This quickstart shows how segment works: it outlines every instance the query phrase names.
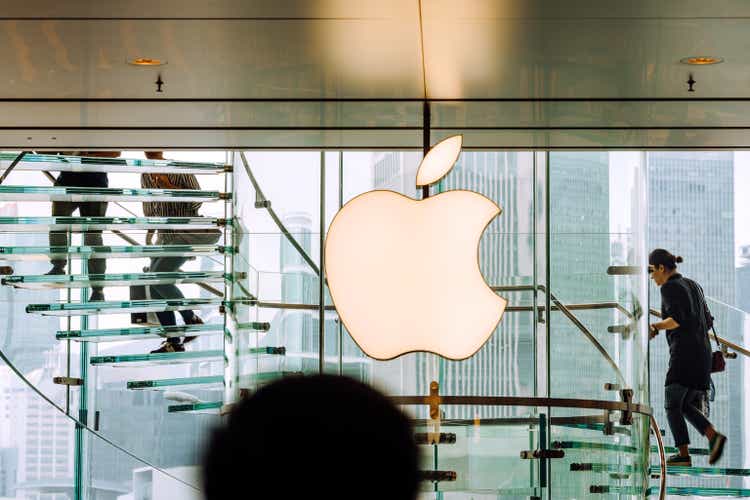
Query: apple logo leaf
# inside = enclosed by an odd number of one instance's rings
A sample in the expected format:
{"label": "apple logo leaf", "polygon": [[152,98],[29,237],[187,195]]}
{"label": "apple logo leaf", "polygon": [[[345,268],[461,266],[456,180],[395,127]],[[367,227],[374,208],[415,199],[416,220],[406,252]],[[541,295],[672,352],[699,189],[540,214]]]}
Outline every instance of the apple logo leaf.
{"label": "apple logo leaf", "polygon": [[423,159],[417,171],[416,183],[417,187],[427,186],[439,181],[450,172],[458,158],[462,147],[462,135],[455,135],[442,140],[430,149]]}

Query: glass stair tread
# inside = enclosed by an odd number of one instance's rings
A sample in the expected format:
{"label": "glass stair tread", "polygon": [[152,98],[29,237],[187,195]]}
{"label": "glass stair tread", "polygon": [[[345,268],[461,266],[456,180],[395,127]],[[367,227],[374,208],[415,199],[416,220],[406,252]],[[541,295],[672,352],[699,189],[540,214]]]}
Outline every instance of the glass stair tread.
{"label": "glass stair tread", "polygon": [[[604,423],[563,423],[557,424],[553,421],[550,425],[555,426],[578,429],[591,430],[601,432],[604,430]],[[616,425],[612,427],[612,432],[616,434],[631,435],[631,432],[629,428]]]}
{"label": "glass stair tread", "polygon": [[606,463],[570,463],[570,472],[584,472],[607,473],[614,473],[631,474],[641,470],[641,466],[636,465],[620,464]]}
{"label": "glass stair tread", "polygon": [[196,336],[214,334],[219,334],[224,332],[224,324],[201,324],[199,325],[161,326],[148,326],[118,329],[102,329],[59,331],[55,334],[58,340],[65,340],[69,339],[78,341],[99,342],[150,339],[187,336]]}
{"label": "glass stair tread", "polygon": [[[714,497],[750,497],[750,489],[721,488],[707,487],[680,487],[668,486],[666,489],[666,495],[683,496]],[[647,496],[657,496],[659,493],[659,487],[650,487],[647,491]]]}
{"label": "glass stair tread", "polygon": [[190,363],[201,361],[218,361],[223,359],[224,354],[224,350],[208,350],[204,351],[187,351],[179,352],[130,354],[114,355],[92,356],[89,363],[94,366],[141,366]]}
{"label": "glass stair tread", "polygon": [[128,245],[124,246],[58,246],[53,247],[45,246],[0,246],[0,259],[7,260],[27,260],[29,256],[35,255],[49,257],[72,258],[79,258],[84,259],[100,257],[106,258],[115,257],[139,257],[194,256],[211,255],[227,253],[232,253],[232,247],[217,245]]}
{"label": "glass stair tread", "polygon": [[0,186],[0,197],[7,201],[48,201],[71,202],[95,202],[99,201],[142,202],[168,201],[177,202],[209,202],[223,200],[226,196],[217,191],[174,189],[158,189],[91,187],[45,186]]}
{"label": "glass stair tread", "polygon": [[27,313],[39,314],[47,316],[80,316],[98,314],[116,314],[121,313],[144,312],[174,311],[207,307],[220,307],[228,303],[220,298],[211,299],[207,298],[192,298],[190,299],[147,300],[125,301],[81,302],[67,303],[63,302],[39,304],[29,304],[26,308]]}
{"label": "glass stair tread", "polygon": [[224,219],[209,217],[77,217],[73,216],[59,217],[31,216],[33,217],[0,217],[0,229],[6,231],[13,230],[24,231],[67,230],[74,231],[120,229],[179,229],[187,231],[191,229],[205,229],[214,228],[224,223]]}
{"label": "glass stair tread", "polygon": [[[667,466],[667,475],[686,476],[696,476],[700,477],[705,476],[750,476],[750,469],[736,468],[708,467],[694,467],[680,466]],[[660,475],[661,470],[659,466],[652,466],[649,472],[653,475]]]}
{"label": "glass stair tread", "polygon": [[214,414],[218,415],[224,403],[220,401],[215,401],[213,402],[204,402],[173,405],[168,406],[168,413],[201,413]]}
{"label": "glass stair tread", "polygon": [[216,376],[203,376],[179,378],[150,380],[132,381],[127,381],[127,388],[133,390],[173,390],[181,388],[202,389],[213,388],[222,389],[224,386],[223,376],[218,375]]}
{"label": "glass stair tread", "polygon": [[156,272],[109,274],[67,275],[11,275],[0,279],[0,283],[18,288],[31,289],[43,289],[80,288],[96,286],[121,286],[171,284],[185,284],[209,282],[219,282],[230,279],[231,275],[220,271],[178,271],[174,272]]}
{"label": "glass stair tread", "polygon": [[[187,389],[223,389],[224,385],[224,379],[223,375],[213,375],[211,376],[188,377],[165,379],[161,379],[130,381],[127,382],[127,388],[133,390],[175,390],[180,388]],[[264,372],[240,376],[240,382],[253,383],[260,383],[272,381],[293,374],[297,375],[297,372],[275,372]],[[181,353],[168,353],[171,354],[183,354]]]}
{"label": "glass stair tread", "polygon": [[[76,156],[35,154],[26,154],[14,169],[20,171],[61,171],[84,172],[135,173],[167,173],[200,174],[216,174],[231,171],[231,166],[218,163],[184,162],[182,161],[117,158],[84,157]],[[17,157],[18,153],[0,152],[0,168],[5,169]]]}
{"label": "glass stair tread", "polygon": [[[710,455],[710,450],[706,448],[695,448],[689,447],[688,450],[691,455]],[[675,447],[665,446],[664,448],[665,454],[674,454],[679,453],[679,450]],[[653,453],[658,453],[658,447],[652,446],[650,451]]]}
{"label": "glass stair tread", "polygon": [[631,453],[638,453],[639,449],[634,446],[609,443],[590,442],[578,441],[554,441],[552,444],[552,448],[559,449],[579,449],[598,450]]}

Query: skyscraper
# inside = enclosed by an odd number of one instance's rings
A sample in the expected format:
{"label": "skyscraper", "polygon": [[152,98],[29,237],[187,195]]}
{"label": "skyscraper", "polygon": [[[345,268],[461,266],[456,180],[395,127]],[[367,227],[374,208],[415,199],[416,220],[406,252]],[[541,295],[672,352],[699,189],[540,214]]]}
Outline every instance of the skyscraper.
{"label": "skyscraper", "polygon": [[[649,248],[665,248],[685,259],[679,271],[700,283],[707,295],[729,304],[735,304],[734,205],[734,164],[732,152],[652,152],[648,157]],[[726,372],[712,376],[716,389],[716,399],[711,404],[711,420],[717,428],[728,436],[728,444],[723,462],[735,467],[743,463],[742,415],[743,379],[740,362],[728,360]],[[663,384],[669,355],[665,339],[660,335],[651,342],[651,403],[658,421],[666,428],[666,418],[663,408]],[[710,303],[718,332],[741,343],[743,339],[732,338],[731,314],[717,303]],[[659,289],[651,285],[651,307],[658,309],[660,304]],[[691,428],[691,440],[694,446],[705,446],[705,439]],[[695,479],[695,485],[716,484],[707,479]],[[741,488],[742,479],[732,478],[729,485]]]}

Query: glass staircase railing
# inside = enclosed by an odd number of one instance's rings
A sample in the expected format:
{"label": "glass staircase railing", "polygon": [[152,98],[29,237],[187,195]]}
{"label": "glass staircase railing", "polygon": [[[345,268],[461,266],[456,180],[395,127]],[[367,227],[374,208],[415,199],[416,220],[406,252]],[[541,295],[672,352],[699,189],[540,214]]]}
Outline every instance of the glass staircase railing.
{"label": "glass staircase railing", "polygon": [[[218,174],[231,172],[232,166],[219,163],[188,162],[169,160],[159,160],[119,158],[85,157],[76,156],[41,154],[27,153],[13,169],[20,171],[59,171],[125,173],[161,173],[204,174]],[[16,158],[18,154],[3,152],[0,155],[0,170],[5,170]]]}
{"label": "glass staircase railing", "polygon": [[17,231],[28,232],[30,227],[35,231],[42,230],[79,231],[121,229],[180,229],[186,231],[193,229],[210,229],[224,224],[226,219],[211,217],[80,217],[71,216],[49,217],[41,216],[19,217],[12,217],[2,216],[0,220],[0,225],[4,231]]}
{"label": "glass staircase railing", "polygon": [[64,258],[87,259],[92,258],[137,257],[207,256],[234,252],[232,247],[219,245],[129,245],[125,246],[61,246],[57,247],[39,246],[0,246],[0,260],[26,260],[30,256],[40,256]]}
{"label": "glass staircase railing", "polygon": [[99,286],[103,287],[169,284],[183,284],[231,281],[231,275],[222,271],[179,271],[177,272],[156,272],[109,274],[67,275],[11,275],[0,279],[0,283],[18,288],[31,289],[89,288]]}
{"label": "glass staircase railing", "polygon": [[199,202],[204,203],[229,199],[230,195],[216,191],[191,190],[179,189],[155,189],[95,187],[22,186],[12,186],[0,185],[0,199],[7,201],[47,201],[70,202],[155,202],[159,201],[182,202]]}
{"label": "glass staircase railing", "polygon": [[30,304],[26,308],[26,312],[50,316],[82,316],[96,314],[117,314],[122,313],[145,312],[173,311],[211,307],[220,307],[228,303],[222,299],[196,298],[186,298],[182,299],[119,301],[87,302]]}
{"label": "glass staircase railing", "polygon": [[56,340],[74,340],[84,342],[106,342],[139,339],[150,339],[189,336],[198,336],[219,334],[223,333],[225,329],[223,324],[202,324],[198,325],[158,326],[139,327],[115,329],[60,330],[56,334]]}

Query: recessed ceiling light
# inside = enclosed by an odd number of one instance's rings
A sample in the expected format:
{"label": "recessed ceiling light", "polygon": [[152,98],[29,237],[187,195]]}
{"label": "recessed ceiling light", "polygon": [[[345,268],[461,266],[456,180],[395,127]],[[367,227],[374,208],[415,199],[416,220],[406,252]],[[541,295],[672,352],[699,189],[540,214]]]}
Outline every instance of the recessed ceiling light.
{"label": "recessed ceiling light", "polygon": [[701,56],[696,56],[694,57],[687,57],[680,60],[680,62],[684,64],[695,65],[709,65],[721,63],[725,60],[721,57]]}
{"label": "recessed ceiling light", "polygon": [[149,58],[141,57],[139,58],[135,58],[128,61],[130,64],[138,66],[161,66],[167,63],[165,60]]}

